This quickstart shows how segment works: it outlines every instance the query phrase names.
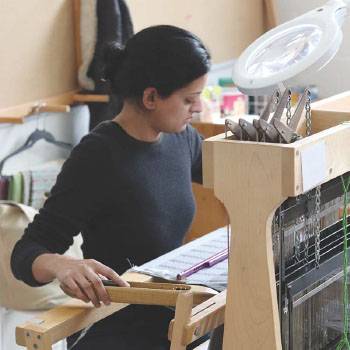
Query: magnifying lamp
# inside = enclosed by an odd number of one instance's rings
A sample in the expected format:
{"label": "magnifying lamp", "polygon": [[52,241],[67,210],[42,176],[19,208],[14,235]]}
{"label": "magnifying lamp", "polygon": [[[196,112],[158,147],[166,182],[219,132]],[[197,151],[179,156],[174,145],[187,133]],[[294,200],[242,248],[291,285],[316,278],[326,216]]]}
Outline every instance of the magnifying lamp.
{"label": "magnifying lamp", "polygon": [[350,0],[330,0],[323,6],[315,9],[303,15],[285,23],[267,32],[250,45],[241,55],[236,62],[233,73],[233,81],[242,92],[248,95],[268,95],[278,88],[285,86],[292,86],[299,76],[320,70],[335,56],[341,44],[343,36],[341,28],[350,7]]}

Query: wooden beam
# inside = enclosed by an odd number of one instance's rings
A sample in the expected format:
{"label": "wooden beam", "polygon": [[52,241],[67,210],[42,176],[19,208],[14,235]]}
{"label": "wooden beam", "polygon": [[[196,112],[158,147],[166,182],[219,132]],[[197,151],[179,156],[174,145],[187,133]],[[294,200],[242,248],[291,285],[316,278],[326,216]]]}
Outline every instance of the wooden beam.
{"label": "wooden beam", "polygon": [[32,327],[27,329],[26,331],[25,338],[26,346],[28,350],[52,350],[52,343],[50,338],[41,330],[40,326],[34,325]]}
{"label": "wooden beam", "polygon": [[322,110],[331,112],[331,113],[335,111],[338,112],[350,112],[350,91],[346,91],[344,92],[336,95],[317,101],[313,102],[311,107],[312,111],[317,110]]}
{"label": "wooden beam", "polygon": [[109,102],[110,99],[108,95],[103,95],[85,94],[75,94],[73,97],[74,101],[77,102],[100,102],[102,103]]}
{"label": "wooden beam", "polygon": [[[215,155],[221,152],[227,153],[226,147],[237,153],[237,159],[232,162],[237,165],[239,158],[253,154],[257,157],[262,157],[261,162],[265,164],[269,164],[269,157],[274,159],[271,165],[271,179],[281,184],[281,189],[284,197],[295,196],[303,193],[301,164],[300,157],[303,150],[317,143],[324,142],[326,145],[326,168],[327,172],[325,181],[328,181],[346,172],[348,167],[350,170],[350,159],[343,157],[343,150],[350,147],[348,143],[350,139],[350,123],[343,123],[317,133],[291,144],[260,143],[256,142],[229,140],[225,140],[225,135],[221,134],[205,140],[203,146],[203,182],[205,187],[213,188],[216,196],[222,201],[222,197],[218,197],[217,190],[215,190],[215,183],[222,181],[217,168],[212,166],[217,162]],[[223,158],[221,161],[228,163],[228,157],[226,162]],[[240,180],[243,184],[247,181]]]}
{"label": "wooden beam", "polygon": [[311,109],[312,115],[312,132],[316,133],[329,128],[350,120],[350,91],[346,91],[337,95],[318,101],[312,103]]}
{"label": "wooden beam", "polygon": [[35,318],[21,325],[16,327],[16,343],[22,346],[26,346],[26,334],[27,330],[32,328],[36,323],[40,328],[40,332],[47,335],[51,339],[52,344],[71,335],[92,324],[102,319],[127,306],[127,304],[117,304],[113,303],[108,306],[101,306],[100,308],[96,308],[91,304],[85,304],[76,300],[66,305],[60,306],[39,315]]}

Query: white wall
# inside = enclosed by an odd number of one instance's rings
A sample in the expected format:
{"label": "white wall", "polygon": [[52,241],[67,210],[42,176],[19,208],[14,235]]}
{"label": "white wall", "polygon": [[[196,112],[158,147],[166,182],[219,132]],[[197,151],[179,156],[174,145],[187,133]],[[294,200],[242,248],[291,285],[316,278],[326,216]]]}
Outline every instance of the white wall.
{"label": "white wall", "polygon": [[[342,45],[335,58],[322,70],[314,74],[306,81],[300,80],[300,85],[314,84],[319,87],[319,96],[322,98],[330,96],[350,89],[350,19],[348,16],[343,26],[343,32],[344,36]],[[279,17],[279,22],[282,23],[292,19],[306,12],[325,4],[327,0],[277,0]]]}

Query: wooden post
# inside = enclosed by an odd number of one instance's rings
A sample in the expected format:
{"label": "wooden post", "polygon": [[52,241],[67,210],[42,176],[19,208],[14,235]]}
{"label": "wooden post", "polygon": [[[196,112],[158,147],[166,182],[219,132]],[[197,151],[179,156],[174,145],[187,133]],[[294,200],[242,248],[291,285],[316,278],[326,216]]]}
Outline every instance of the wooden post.
{"label": "wooden post", "polygon": [[186,350],[186,343],[184,337],[184,331],[185,327],[190,320],[193,303],[193,297],[192,292],[183,292],[178,295],[176,306],[175,316],[175,320],[172,333],[170,350]]}
{"label": "wooden post", "polygon": [[233,145],[227,142],[215,144],[215,154],[214,165],[215,169],[214,186],[215,194],[224,204],[229,214],[232,234],[229,266],[228,289],[226,307],[225,323],[224,350],[243,349],[264,349],[268,350],[281,349],[278,309],[272,248],[271,224],[274,211],[285,199],[278,184],[282,183],[282,175],[280,171],[280,150],[275,147],[263,147],[257,152],[253,150],[259,145],[248,143],[238,142]]}

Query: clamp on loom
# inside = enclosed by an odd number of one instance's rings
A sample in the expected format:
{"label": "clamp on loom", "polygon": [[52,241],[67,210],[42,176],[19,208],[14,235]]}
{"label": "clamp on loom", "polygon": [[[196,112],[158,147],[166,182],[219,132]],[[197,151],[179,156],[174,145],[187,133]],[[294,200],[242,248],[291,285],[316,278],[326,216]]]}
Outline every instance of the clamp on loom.
{"label": "clamp on loom", "polygon": [[[281,121],[282,116],[284,111],[290,104],[291,91],[287,88],[280,99],[279,98],[280,92],[276,90],[261,115],[259,119],[256,119],[251,123],[241,117],[237,123],[229,119],[225,119],[225,138],[227,138],[227,130],[231,131],[235,139],[253,141],[267,141],[276,143],[291,143],[301,138],[301,136],[297,132],[298,126],[302,118],[306,116],[303,113],[310,98],[310,92],[306,89],[302,95],[293,114],[290,117],[289,125]],[[276,104],[276,108],[271,118],[270,117],[271,110],[275,103]]]}

